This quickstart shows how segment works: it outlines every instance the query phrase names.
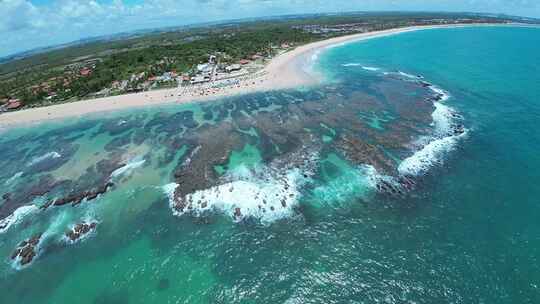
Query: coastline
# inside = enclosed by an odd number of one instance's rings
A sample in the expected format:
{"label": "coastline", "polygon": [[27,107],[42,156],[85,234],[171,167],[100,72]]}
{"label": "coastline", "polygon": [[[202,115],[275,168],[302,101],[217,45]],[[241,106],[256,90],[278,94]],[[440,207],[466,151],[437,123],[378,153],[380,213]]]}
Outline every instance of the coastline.
{"label": "coastline", "polygon": [[332,38],[303,45],[282,54],[272,59],[262,71],[241,80],[238,84],[225,88],[209,88],[208,86],[194,87],[190,89],[178,88],[166,89],[92,99],[5,113],[0,115],[0,129],[53,120],[59,120],[79,117],[85,115],[144,107],[172,104],[180,104],[206,101],[243,94],[315,85],[320,81],[316,75],[306,72],[303,68],[314,55],[327,48],[353,42],[427,29],[450,28],[481,26],[500,26],[500,24],[454,24],[450,25],[414,26],[372,32],[355,34]]}

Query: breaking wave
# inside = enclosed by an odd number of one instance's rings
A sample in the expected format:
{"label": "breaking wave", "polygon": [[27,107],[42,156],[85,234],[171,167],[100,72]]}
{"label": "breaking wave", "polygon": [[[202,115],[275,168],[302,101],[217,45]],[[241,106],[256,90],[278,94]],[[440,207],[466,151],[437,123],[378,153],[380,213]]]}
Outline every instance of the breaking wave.
{"label": "breaking wave", "polygon": [[430,84],[429,83],[429,88],[435,93],[441,102],[447,101],[450,97],[450,94],[446,91],[434,85]]}
{"label": "breaking wave", "polygon": [[421,175],[428,171],[433,166],[437,164],[441,164],[446,154],[454,150],[459,138],[465,135],[465,133],[460,135],[446,137],[432,140],[411,156],[402,161],[398,168],[399,173],[406,175],[412,175],[416,176]]}
{"label": "breaking wave", "polygon": [[34,205],[28,205],[26,206],[22,206],[15,210],[12,214],[5,218],[1,220],[0,221],[0,233],[5,233],[12,226],[18,224],[21,220],[22,222],[23,218],[37,211],[38,207]]}
{"label": "breaking wave", "polygon": [[345,63],[347,64],[342,64],[342,66],[346,67],[361,66],[361,64],[357,63]]}
{"label": "breaking wave", "polygon": [[23,174],[22,170],[21,172],[18,172],[4,182],[5,185],[9,185],[11,184],[23,175]]}
{"label": "breaking wave", "polygon": [[369,71],[379,71],[380,69],[381,68],[366,66],[362,66],[363,69]]}
{"label": "breaking wave", "polygon": [[424,174],[433,166],[442,163],[446,155],[455,149],[460,139],[468,134],[468,130],[458,122],[461,118],[454,109],[442,103],[450,98],[450,94],[446,91],[432,84],[426,83],[430,89],[435,93],[435,99],[439,101],[434,102],[435,109],[432,115],[433,121],[431,125],[434,131],[434,135],[421,138],[417,143],[419,147],[413,155],[403,160],[398,167],[398,172],[403,175],[411,175],[416,176]]}
{"label": "breaking wave", "polygon": [[365,70],[370,71],[378,71],[381,69],[377,67],[367,66],[363,66],[362,64],[358,63],[345,63],[347,64],[342,64],[343,67],[360,67]]}
{"label": "breaking wave", "polygon": [[221,184],[189,194],[181,199],[186,208],[177,208],[179,199],[175,197],[175,192],[179,184],[173,183],[163,186],[163,191],[168,195],[170,207],[174,215],[181,216],[187,213],[196,216],[200,216],[210,212],[215,212],[227,215],[234,221],[238,222],[248,218],[258,219],[263,224],[269,224],[277,220],[294,216],[294,209],[298,206],[302,186],[311,181],[311,176],[315,173],[310,168],[304,167],[289,168],[280,170],[273,166],[263,166],[256,169],[250,169],[244,166],[240,166],[227,176]]}
{"label": "breaking wave", "polygon": [[141,157],[136,157],[131,160],[124,166],[116,170],[111,173],[111,177],[114,178],[128,174],[129,174],[134,170],[142,166],[147,161]]}
{"label": "breaking wave", "polygon": [[58,152],[52,151],[41,156],[33,158],[27,165],[28,166],[32,166],[45,160],[50,159],[60,158],[62,156]]}
{"label": "breaking wave", "polygon": [[422,76],[418,76],[407,73],[402,71],[398,71],[398,74],[407,78],[414,79],[420,79],[424,78]]}

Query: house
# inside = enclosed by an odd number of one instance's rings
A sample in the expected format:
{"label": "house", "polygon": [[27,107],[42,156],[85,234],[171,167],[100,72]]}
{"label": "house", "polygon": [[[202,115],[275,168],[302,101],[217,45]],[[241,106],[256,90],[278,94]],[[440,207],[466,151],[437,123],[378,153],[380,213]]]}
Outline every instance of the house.
{"label": "house", "polygon": [[210,81],[210,77],[209,76],[197,75],[199,76],[192,77],[191,80],[191,84],[197,84],[204,83]]}
{"label": "house", "polygon": [[242,65],[246,65],[250,63],[250,61],[246,59],[243,59],[238,62]]}
{"label": "house", "polygon": [[212,72],[213,66],[207,63],[205,64],[201,64],[197,65],[197,70],[199,73],[206,74],[211,74]]}
{"label": "house", "polygon": [[225,70],[229,73],[235,71],[241,70],[241,68],[242,68],[240,64],[232,64],[234,65],[230,65],[225,68]]}
{"label": "house", "polygon": [[9,100],[6,106],[6,109],[9,110],[15,110],[21,108],[23,105],[22,101],[21,101],[18,99],[12,99],[10,100]]}
{"label": "house", "polygon": [[80,75],[84,77],[85,77],[89,76],[92,72],[92,70],[88,68],[84,67],[86,68],[82,68],[80,71]]}

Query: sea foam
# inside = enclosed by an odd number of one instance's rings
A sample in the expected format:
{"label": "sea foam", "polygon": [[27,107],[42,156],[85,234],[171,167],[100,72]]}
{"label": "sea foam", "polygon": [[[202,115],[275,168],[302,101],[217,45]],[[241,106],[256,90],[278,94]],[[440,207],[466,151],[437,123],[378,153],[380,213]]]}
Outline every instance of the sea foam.
{"label": "sea foam", "polygon": [[416,176],[424,174],[434,165],[442,163],[446,154],[454,149],[460,137],[466,135],[465,134],[454,136],[449,136],[432,140],[411,156],[401,162],[398,168],[398,173],[405,175],[411,175]]}
{"label": "sea foam", "polygon": [[381,68],[366,66],[362,66],[363,69],[369,71],[379,71],[380,69]]}
{"label": "sea foam", "polygon": [[23,175],[23,171],[15,173],[12,177],[11,177],[4,182],[5,185],[9,185],[16,181],[19,178]]}
{"label": "sea foam", "polygon": [[129,174],[134,170],[142,166],[146,161],[147,160],[140,158],[142,157],[136,157],[132,159],[126,164],[126,165],[116,170],[111,173],[111,177],[114,178],[124,175]]}
{"label": "sea foam", "polygon": [[[402,161],[398,167],[398,172],[403,175],[411,175],[416,176],[424,174],[433,166],[437,164],[441,164],[448,153],[454,150],[460,138],[464,137],[468,134],[468,130],[463,128],[462,132],[456,132],[457,122],[457,115],[454,109],[439,102],[434,102],[435,109],[432,115],[432,125],[434,132],[432,136],[426,137],[418,142],[420,146],[418,150],[411,156]],[[446,97],[441,100],[447,100],[450,95],[445,91],[435,86],[429,86],[436,94],[442,94]]]}
{"label": "sea foam", "polygon": [[414,79],[420,79],[424,77],[418,76],[416,76],[402,71],[398,71],[398,74],[407,78]]}
{"label": "sea foam", "polygon": [[53,151],[52,151],[41,156],[33,158],[27,165],[28,166],[32,166],[45,160],[50,159],[60,158],[61,156],[61,154],[57,152]]}
{"label": "sea foam", "polygon": [[345,63],[347,64],[342,64],[343,67],[360,67],[365,70],[370,71],[378,71],[381,69],[377,67],[367,66],[365,66],[359,63]]}
{"label": "sea foam", "polygon": [[4,233],[9,230],[10,227],[17,224],[23,220],[23,218],[37,211],[38,207],[34,205],[28,205],[26,206],[22,206],[15,210],[12,214],[5,218],[1,220],[0,221],[0,233]]}
{"label": "sea foam", "polygon": [[255,169],[241,166],[225,176],[221,184],[191,193],[180,199],[187,204],[183,211],[175,208],[177,202],[174,194],[179,184],[173,183],[164,186],[163,190],[168,196],[171,209],[174,215],[181,216],[187,213],[196,216],[200,216],[210,212],[216,212],[230,216],[232,220],[238,222],[248,218],[253,218],[264,224],[269,224],[277,220],[291,217],[295,215],[294,208],[298,205],[302,187],[311,181],[313,171],[306,166],[280,169],[275,165],[261,166]]}

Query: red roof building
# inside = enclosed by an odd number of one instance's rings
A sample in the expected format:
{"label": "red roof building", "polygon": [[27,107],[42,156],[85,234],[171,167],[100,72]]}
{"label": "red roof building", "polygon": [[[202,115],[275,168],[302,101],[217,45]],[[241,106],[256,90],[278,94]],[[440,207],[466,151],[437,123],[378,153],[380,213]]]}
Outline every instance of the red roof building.
{"label": "red roof building", "polygon": [[246,59],[243,59],[239,61],[240,64],[245,65],[250,63],[250,61]]}
{"label": "red roof building", "polygon": [[92,70],[88,68],[84,68],[80,70],[80,75],[85,77],[90,75],[92,71]]}
{"label": "red roof building", "polygon": [[12,99],[8,101],[6,108],[9,110],[14,110],[19,108],[23,106],[23,103],[18,99]]}

